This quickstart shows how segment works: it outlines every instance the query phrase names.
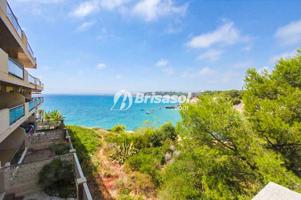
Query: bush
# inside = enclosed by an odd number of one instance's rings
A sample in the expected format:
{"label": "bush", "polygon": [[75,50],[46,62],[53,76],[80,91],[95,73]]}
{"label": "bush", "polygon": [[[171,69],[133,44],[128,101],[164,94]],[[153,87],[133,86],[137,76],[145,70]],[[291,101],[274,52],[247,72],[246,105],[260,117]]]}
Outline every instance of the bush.
{"label": "bush", "polygon": [[135,155],[131,157],[130,156],[126,162],[126,163],[129,168],[134,171],[138,171],[142,173],[147,174],[151,177],[153,182],[155,185],[159,185],[160,181],[160,178],[159,171],[161,167],[162,160],[164,159],[164,154],[161,148],[147,148],[147,149],[143,149],[142,151]]}
{"label": "bush", "polygon": [[68,153],[70,149],[69,145],[67,144],[54,144],[50,146],[50,148],[55,155],[63,155]]}
{"label": "bush", "polygon": [[124,125],[120,124],[118,125],[117,125],[113,127],[112,127],[111,131],[114,132],[118,133],[122,133],[126,131],[126,127]]}
{"label": "bush", "polygon": [[176,131],[174,126],[172,125],[173,124],[169,122],[165,124],[160,127],[160,131],[163,133],[164,137],[164,139],[166,139],[175,140],[177,137]]}
{"label": "bush", "polygon": [[58,196],[63,198],[74,197],[76,196],[76,187],[74,182],[74,178],[73,165],[68,161],[62,161],[57,159],[48,164],[43,167],[39,174],[39,184],[45,193],[46,193],[51,196]]}
{"label": "bush", "polygon": [[44,117],[45,120],[48,121],[60,121],[64,120],[64,118],[62,114],[57,110],[53,110],[55,111],[45,112]]}
{"label": "bush", "polygon": [[75,126],[67,126],[67,128],[71,137],[73,145],[76,150],[78,156],[82,166],[85,174],[90,175],[92,175],[93,170],[95,170],[95,167],[91,160],[92,155],[95,154],[95,153],[100,146],[101,145],[101,141],[100,134],[96,131],[92,129]]}

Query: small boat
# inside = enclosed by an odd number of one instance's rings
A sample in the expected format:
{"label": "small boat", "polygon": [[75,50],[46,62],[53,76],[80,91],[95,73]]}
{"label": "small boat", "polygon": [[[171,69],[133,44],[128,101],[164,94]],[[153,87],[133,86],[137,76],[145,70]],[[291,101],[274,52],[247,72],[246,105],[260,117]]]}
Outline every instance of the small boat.
{"label": "small boat", "polygon": [[149,110],[151,111],[146,111],[146,114],[150,114],[154,113],[154,109]]}
{"label": "small boat", "polygon": [[165,106],[166,109],[174,109],[178,108],[177,104],[176,106]]}

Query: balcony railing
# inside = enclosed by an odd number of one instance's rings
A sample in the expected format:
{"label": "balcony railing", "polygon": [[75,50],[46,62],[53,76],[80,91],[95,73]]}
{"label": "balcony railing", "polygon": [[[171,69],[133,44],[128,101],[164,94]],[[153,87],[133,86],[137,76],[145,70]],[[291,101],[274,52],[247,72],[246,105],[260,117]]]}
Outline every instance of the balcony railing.
{"label": "balcony railing", "polygon": [[28,52],[32,55],[30,56],[34,58],[34,54],[32,49],[29,43],[27,43],[27,48]]}
{"label": "balcony railing", "polygon": [[19,64],[10,58],[9,57],[8,64],[8,70],[9,74],[10,74],[16,77],[24,80],[24,68]]}
{"label": "balcony railing", "polygon": [[29,111],[31,111],[36,107],[34,99],[33,101],[32,99],[29,103]]}
{"label": "balcony railing", "polygon": [[20,37],[21,39],[22,37],[22,30],[20,25],[19,25],[17,17],[16,17],[11,8],[9,4],[7,2],[7,16],[14,27],[16,31]]}
{"label": "balcony railing", "polygon": [[[44,86],[40,79],[36,78],[30,74],[25,72],[27,72],[22,65],[17,62],[14,60],[10,58],[8,58],[8,73],[13,76],[23,80],[25,80],[32,84],[36,86],[42,87]],[[29,74],[26,77],[24,76],[27,74]]]}
{"label": "balcony railing", "polygon": [[19,106],[12,108],[9,110],[9,125],[11,125],[18,121],[20,119],[25,116],[25,109],[24,105],[19,105]]}
{"label": "balcony railing", "polygon": [[28,74],[28,82],[32,84],[36,85],[36,78],[34,77],[30,74]]}
{"label": "balcony railing", "polygon": [[33,99],[35,107],[36,107],[42,104],[44,100],[43,97],[34,97]]}
{"label": "balcony railing", "polygon": [[[23,37],[27,38],[26,37],[20,25],[16,16],[12,10],[8,2],[6,4],[6,13],[8,14],[6,14],[9,20],[18,34],[21,39],[25,38]],[[35,60],[34,54],[32,49],[29,43],[26,39],[26,48],[29,53],[34,60]]]}

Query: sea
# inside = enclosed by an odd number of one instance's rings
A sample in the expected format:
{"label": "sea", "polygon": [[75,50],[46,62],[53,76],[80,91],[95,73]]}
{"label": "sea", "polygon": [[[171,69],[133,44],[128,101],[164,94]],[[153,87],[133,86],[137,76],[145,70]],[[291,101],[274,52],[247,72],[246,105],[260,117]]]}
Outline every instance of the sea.
{"label": "sea", "polygon": [[175,106],[174,104],[158,103],[160,104],[150,102],[137,104],[133,103],[131,107],[127,108],[129,102],[125,102],[127,110],[120,110],[120,105],[116,104],[114,108],[114,96],[106,95],[43,95],[44,99],[44,102],[41,107],[46,111],[59,110],[63,115],[65,119],[65,123],[68,125],[75,125],[100,128],[109,129],[118,124],[122,124],[126,126],[127,130],[134,130],[143,127],[158,127],[167,122],[175,124],[181,119],[178,109],[167,109],[166,106]]}

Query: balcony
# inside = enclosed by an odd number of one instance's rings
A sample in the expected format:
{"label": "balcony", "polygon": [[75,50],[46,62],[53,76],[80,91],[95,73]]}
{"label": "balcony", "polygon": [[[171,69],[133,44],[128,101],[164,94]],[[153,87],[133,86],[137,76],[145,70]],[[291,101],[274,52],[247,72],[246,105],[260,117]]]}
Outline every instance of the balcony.
{"label": "balcony", "polygon": [[21,26],[20,26],[17,18],[13,12],[9,4],[8,3],[7,1],[6,12],[7,16],[14,27],[20,38],[22,38],[22,30]]}
{"label": "balcony", "polygon": [[22,105],[9,109],[9,123],[10,127],[12,125],[20,119],[25,116],[25,106],[23,105]]}
{"label": "balcony", "polygon": [[29,103],[29,111],[31,111],[36,107],[34,99],[33,101],[32,99]]}
{"label": "balcony", "polygon": [[14,59],[9,58],[8,63],[8,72],[9,74],[21,79],[24,80],[24,68],[19,64],[13,60]]}
{"label": "balcony", "polygon": [[7,137],[17,128],[30,117],[43,102],[43,98],[41,97],[36,97],[38,98],[34,98],[29,102],[24,103],[12,108],[8,108],[2,109],[0,111],[0,143]]}
{"label": "balcony", "polygon": [[37,78],[29,74],[27,70],[25,70],[23,66],[13,59],[8,57],[8,56],[0,47],[0,80],[4,82],[10,83],[14,85],[17,85],[33,89],[34,90],[39,92],[43,90],[43,85],[41,81]]}
{"label": "balcony", "polygon": [[8,52],[20,63],[26,67],[36,68],[36,60],[32,49],[27,39],[27,37],[21,27],[16,16],[7,1],[8,0],[0,0],[0,42],[1,48]]}

